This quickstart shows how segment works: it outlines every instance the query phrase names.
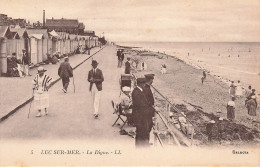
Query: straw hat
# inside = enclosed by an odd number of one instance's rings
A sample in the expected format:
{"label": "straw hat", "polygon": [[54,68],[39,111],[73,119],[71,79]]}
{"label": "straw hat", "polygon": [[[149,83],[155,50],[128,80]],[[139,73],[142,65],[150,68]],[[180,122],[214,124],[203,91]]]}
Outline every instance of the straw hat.
{"label": "straw hat", "polygon": [[38,69],[38,73],[43,73],[48,70],[43,69],[45,68],[41,66],[39,67],[38,67],[37,71]]}
{"label": "straw hat", "polygon": [[221,117],[218,119],[221,121],[224,119]]}
{"label": "straw hat", "polygon": [[215,121],[213,120],[211,120],[210,123],[215,123]]}

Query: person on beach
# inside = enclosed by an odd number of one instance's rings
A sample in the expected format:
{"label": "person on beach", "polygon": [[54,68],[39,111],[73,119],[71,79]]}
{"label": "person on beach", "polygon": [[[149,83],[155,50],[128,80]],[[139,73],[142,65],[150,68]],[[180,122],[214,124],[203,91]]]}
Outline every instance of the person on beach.
{"label": "person on beach", "polygon": [[241,97],[242,95],[242,89],[240,81],[238,79],[238,83],[236,84],[236,88],[235,93],[237,97]]}
{"label": "person on beach", "polygon": [[203,70],[203,75],[201,79],[203,85],[205,78],[206,80],[206,72],[207,71]]}
{"label": "person on beach", "polygon": [[22,55],[23,53],[22,58],[22,63],[24,70],[26,76],[31,76],[31,74],[29,72],[29,63],[30,65],[29,60],[29,56],[24,48],[23,50],[22,48]]}
{"label": "person on beach", "polygon": [[134,123],[136,127],[136,134],[135,143],[136,147],[148,147],[149,145],[149,137],[150,133],[149,128],[149,114],[149,103],[145,96],[144,92],[143,90],[145,85],[146,79],[144,78],[137,78],[137,85],[134,89],[132,93],[133,107],[132,111]]}
{"label": "person on beach", "polygon": [[250,100],[252,91],[251,87],[252,88],[249,84],[249,86],[248,88],[245,92],[245,97],[246,97],[245,101],[245,105],[246,105],[248,100]]}
{"label": "person on beach", "polygon": [[34,85],[33,89],[34,93],[34,101],[35,107],[38,111],[38,113],[36,116],[36,117],[40,117],[42,116],[41,112],[44,108],[45,112],[45,115],[49,115],[48,114],[47,108],[49,107],[49,95],[48,90],[51,83],[52,78],[44,73],[44,72],[48,70],[45,70],[41,65],[38,69],[38,72],[36,76],[33,80],[33,85]]}
{"label": "person on beach", "polygon": [[231,97],[235,97],[236,92],[235,89],[234,81],[232,81],[230,85],[229,93]]}
{"label": "person on beach", "polygon": [[166,74],[167,69],[165,64],[162,64],[161,67],[161,72],[162,74]]}
{"label": "person on beach", "polygon": [[142,62],[141,65],[141,70],[146,70],[147,68],[147,64],[144,62]]}
{"label": "person on beach", "polygon": [[256,112],[257,104],[255,95],[251,96],[251,97],[247,102],[246,107],[247,105],[248,115],[252,117],[251,118],[253,121],[255,116],[256,116]]}
{"label": "person on beach", "polygon": [[219,119],[218,125],[217,123],[218,135],[219,143],[221,144],[222,137],[223,131],[224,133],[224,128],[223,119],[221,116]]}
{"label": "person on beach", "polygon": [[235,102],[235,97],[232,97],[230,101],[228,102],[227,107],[227,119],[233,121],[235,118],[235,104],[234,100]]}
{"label": "person on beach", "polygon": [[127,61],[125,63],[125,74],[130,74],[131,65],[130,64],[130,59],[131,58],[127,57]]}
{"label": "person on beach", "polygon": [[62,79],[63,87],[62,91],[65,93],[67,93],[67,89],[69,85],[70,79],[68,78],[73,77],[73,71],[71,65],[70,67],[69,59],[67,56],[64,61],[64,62],[61,63],[59,68],[58,70],[58,74],[61,78]]}
{"label": "person on beach", "polygon": [[93,100],[94,113],[94,117],[97,118],[98,118],[99,112],[99,104],[102,88],[102,83],[104,80],[103,73],[101,72],[103,71],[98,68],[97,69],[98,63],[96,60],[92,60],[92,64],[91,64],[93,68],[89,71],[88,76],[88,80],[90,83],[90,89]]}

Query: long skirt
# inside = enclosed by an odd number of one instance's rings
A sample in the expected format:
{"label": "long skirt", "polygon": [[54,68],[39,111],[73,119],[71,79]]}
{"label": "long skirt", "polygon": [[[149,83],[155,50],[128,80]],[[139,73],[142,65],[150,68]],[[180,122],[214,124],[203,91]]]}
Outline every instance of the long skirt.
{"label": "long skirt", "polygon": [[235,93],[235,88],[234,87],[230,87],[230,88],[229,92],[232,97],[235,97],[236,91]]}
{"label": "long skirt", "polygon": [[34,94],[34,103],[35,109],[40,110],[45,109],[43,108],[48,108],[49,106],[49,93],[47,92],[40,93],[36,92]]}
{"label": "long skirt", "polygon": [[235,94],[236,92],[236,96],[242,96],[242,90],[241,86],[237,86],[236,89]]}
{"label": "long skirt", "polygon": [[231,119],[231,120],[235,119],[235,111],[233,106],[228,106],[227,109],[227,119]]}
{"label": "long skirt", "polygon": [[248,114],[251,116],[256,116],[256,104],[254,100],[252,99],[248,101],[247,100],[247,104]]}

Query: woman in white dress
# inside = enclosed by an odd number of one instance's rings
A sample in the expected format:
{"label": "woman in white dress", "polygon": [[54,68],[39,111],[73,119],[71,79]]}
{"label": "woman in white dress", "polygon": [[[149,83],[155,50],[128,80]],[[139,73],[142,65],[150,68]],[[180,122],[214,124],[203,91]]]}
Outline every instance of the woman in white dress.
{"label": "woman in white dress", "polygon": [[48,114],[47,109],[49,106],[49,95],[48,91],[52,78],[45,74],[43,73],[46,71],[43,67],[39,67],[38,69],[38,73],[37,74],[33,80],[34,88],[34,103],[35,107],[38,111],[38,115],[37,113],[36,117],[41,117],[41,110],[45,109],[45,115],[47,115]]}
{"label": "woman in white dress", "polygon": [[236,91],[235,92],[237,97],[243,96],[242,95],[242,89],[240,81],[238,79],[238,82],[236,86]]}

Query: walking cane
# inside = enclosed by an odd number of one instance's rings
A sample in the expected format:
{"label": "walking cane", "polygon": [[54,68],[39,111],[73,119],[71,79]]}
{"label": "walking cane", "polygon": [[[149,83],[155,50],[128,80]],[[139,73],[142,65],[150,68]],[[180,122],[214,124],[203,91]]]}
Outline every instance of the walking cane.
{"label": "walking cane", "polygon": [[75,86],[74,81],[74,77],[73,75],[73,80],[74,92],[75,94]]}
{"label": "walking cane", "polygon": [[[29,118],[31,106],[33,99],[32,99],[30,103],[28,115],[28,120]],[[32,98],[34,98],[34,88],[33,90],[33,94]]]}

